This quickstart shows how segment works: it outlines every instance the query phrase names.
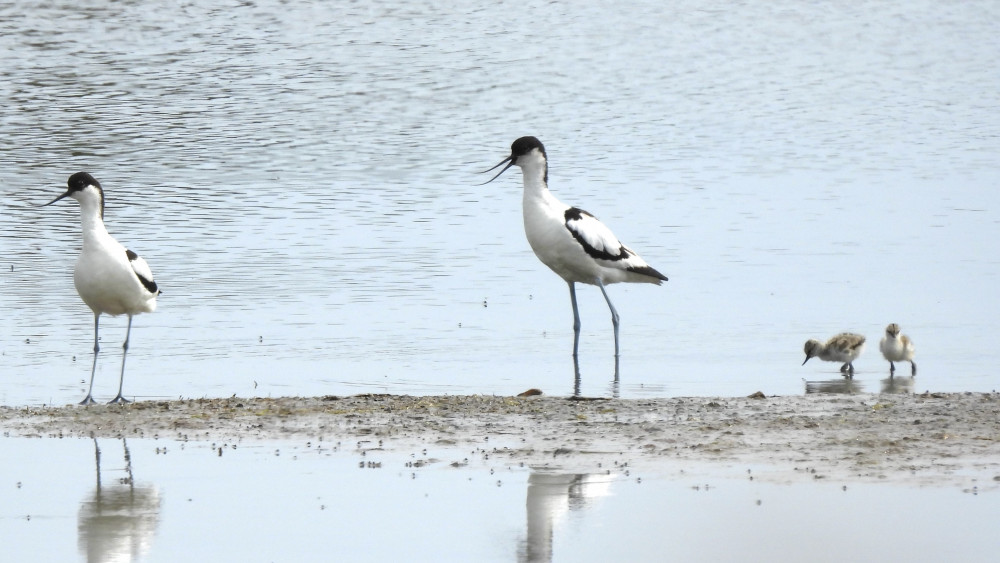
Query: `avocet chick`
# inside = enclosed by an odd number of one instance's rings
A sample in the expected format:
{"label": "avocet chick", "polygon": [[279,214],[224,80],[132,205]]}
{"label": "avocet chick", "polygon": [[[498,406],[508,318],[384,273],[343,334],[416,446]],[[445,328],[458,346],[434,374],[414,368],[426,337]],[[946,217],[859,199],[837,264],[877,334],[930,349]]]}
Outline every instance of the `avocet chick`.
{"label": "avocet chick", "polygon": [[917,369],[913,359],[915,352],[915,348],[912,341],[908,336],[900,334],[901,329],[897,323],[891,323],[886,328],[885,335],[880,342],[880,350],[883,356],[890,364],[890,376],[894,373],[895,369],[894,362],[910,361],[911,366],[911,375],[915,376]]}
{"label": "avocet chick", "polygon": [[813,339],[808,340],[804,346],[806,357],[802,365],[813,357],[819,357],[822,361],[844,362],[839,371],[853,376],[854,370],[852,362],[860,356],[864,349],[865,337],[854,333],[841,333],[828,340],[825,344]]}

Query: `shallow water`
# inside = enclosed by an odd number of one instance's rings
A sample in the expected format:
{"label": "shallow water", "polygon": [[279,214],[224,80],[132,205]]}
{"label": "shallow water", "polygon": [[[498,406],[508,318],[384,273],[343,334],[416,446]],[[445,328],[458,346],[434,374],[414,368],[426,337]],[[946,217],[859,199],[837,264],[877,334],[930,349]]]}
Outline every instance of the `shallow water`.
{"label": "shallow water", "polygon": [[[565,284],[536,261],[524,239],[520,213],[520,176],[515,170],[486,187],[479,172],[504,157],[513,138],[533,133],[547,144],[553,193],[596,214],[671,280],[663,286],[615,286],[609,290],[623,319],[620,379],[615,383],[609,315],[598,290],[582,288],[581,392],[588,395],[657,396],[803,393],[809,381],[838,380],[837,366],[814,361],[801,368],[803,341],[850,329],[870,338],[853,385],[860,392],[878,392],[889,372],[876,347],[885,324],[897,321],[915,341],[920,372],[910,390],[989,391],[1000,383],[994,334],[1000,310],[997,255],[1000,134],[997,5],[990,2],[851,5],[644,3],[625,11],[607,6],[530,2],[514,12],[500,6],[264,2],[135,3],[51,2],[33,9],[0,5],[1,93],[0,148],[4,169],[0,274],[0,404],[72,403],[84,395],[91,360],[91,315],[72,288],[72,265],[79,247],[79,211],[71,200],[46,208],[33,207],[61,193],[71,172],[88,169],[106,188],[109,231],[148,260],[163,291],[158,312],[135,319],[124,392],[132,398],[352,394],[357,392],[513,394],[534,386],[554,395],[574,392],[571,316]],[[96,396],[114,395],[125,320],[104,318]]]}
{"label": "shallow water", "polygon": [[203,443],[144,439],[6,439],[0,440],[0,452],[24,454],[18,464],[0,464],[0,521],[6,554],[21,560],[174,561],[179,559],[264,561],[268,560],[325,561],[343,556],[358,561],[594,561],[619,560],[746,561],[939,560],[943,553],[962,561],[991,561],[999,544],[991,526],[1000,500],[994,482],[970,479],[965,487],[912,487],[803,481],[796,484],[770,480],[755,467],[678,464],[651,474],[625,466],[594,468],[592,473],[562,473],[555,467],[539,470],[489,459],[490,445],[470,451],[434,446],[405,453],[381,450],[375,443]]}

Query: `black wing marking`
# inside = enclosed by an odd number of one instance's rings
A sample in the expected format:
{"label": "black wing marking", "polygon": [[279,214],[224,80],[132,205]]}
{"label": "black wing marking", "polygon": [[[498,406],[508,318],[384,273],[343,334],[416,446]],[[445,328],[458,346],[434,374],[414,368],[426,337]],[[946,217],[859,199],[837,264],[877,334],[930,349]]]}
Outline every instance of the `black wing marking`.
{"label": "black wing marking", "polygon": [[587,254],[596,259],[611,261],[623,260],[633,255],[615,236],[612,231],[591,214],[579,208],[573,207],[566,210],[564,214],[566,227],[583,248]]}
{"label": "black wing marking", "polygon": [[571,207],[564,212],[565,225],[567,229],[588,255],[595,259],[616,263],[619,268],[664,281],[668,278],[650,266],[632,250],[620,242],[610,229],[591,214],[579,208]]}
{"label": "black wing marking", "polygon": [[144,287],[151,293],[155,295],[159,294],[158,288],[156,283],[153,279],[152,273],[146,261],[131,250],[126,250],[126,255],[130,263],[135,274]]}

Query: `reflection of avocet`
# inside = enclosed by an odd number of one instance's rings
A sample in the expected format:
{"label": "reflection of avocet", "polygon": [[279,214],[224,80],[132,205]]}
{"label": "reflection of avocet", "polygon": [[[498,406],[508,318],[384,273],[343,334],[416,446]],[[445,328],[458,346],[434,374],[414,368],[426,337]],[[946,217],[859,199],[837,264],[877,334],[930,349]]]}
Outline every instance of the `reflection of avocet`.
{"label": "reflection of avocet", "polygon": [[899,378],[894,378],[891,374],[890,377],[881,380],[881,388],[880,392],[883,394],[912,394],[915,381],[915,377],[907,378],[903,377]]}
{"label": "reflection of avocet", "polygon": [[546,562],[552,560],[552,549],[555,525],[569,512],[590,507],[594,500],[608,495],[614,476],[601,474],[558,474],[534,472],[529,475],[527,490],[527,537],[518,550],[518,557],[520,562]]}
{"label": "reflection of avocet", "polygon": [[160,498],[155,486],[136,486],[132,472],[131,457],[126,441],[122,439],[126,475],[110,486],[103,486],[101,479],[101,452],[96,439],[94,441],[97,478],[96,488],[92,496],[82,502],[78,517],[79,548],[89,562],[132,561],[141,560],[149,551],[159,521]]}
{"label": "reflection of avocet", "polygon": [[813,381],[803,380],[805,384],[805,394],[854,394],[863,392],[863,387],[861,383],[857,382],[852,378],[841,378],[837,379],[818,381]]}

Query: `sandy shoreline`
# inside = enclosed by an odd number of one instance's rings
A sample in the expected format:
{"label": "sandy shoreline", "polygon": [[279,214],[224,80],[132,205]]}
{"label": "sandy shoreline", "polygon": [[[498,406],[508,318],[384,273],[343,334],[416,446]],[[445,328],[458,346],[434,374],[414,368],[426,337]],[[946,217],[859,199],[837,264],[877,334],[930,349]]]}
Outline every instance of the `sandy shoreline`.
{"label": "sandy shoreline", "polygon": [[582,471],[623,461],[649,470],[692,463],[713,463],[728,467],[762,467],[777,480],[798,478],[945,484],[977,483],[980,488],[1000,488],[1000,393],[927,393],[918,395],[814,395],[753,398],[696,398],[577,400],[549,397],[359,395],[350,397],[214,399],[138,402],[126,406],[0,407],[0,428],[6,437],[114,437],[236,442],[247,440],[357,442],[357,447],[402,451],[421,446],[455,450],[456,460],[471,450],[488,448],[495,461]]}

